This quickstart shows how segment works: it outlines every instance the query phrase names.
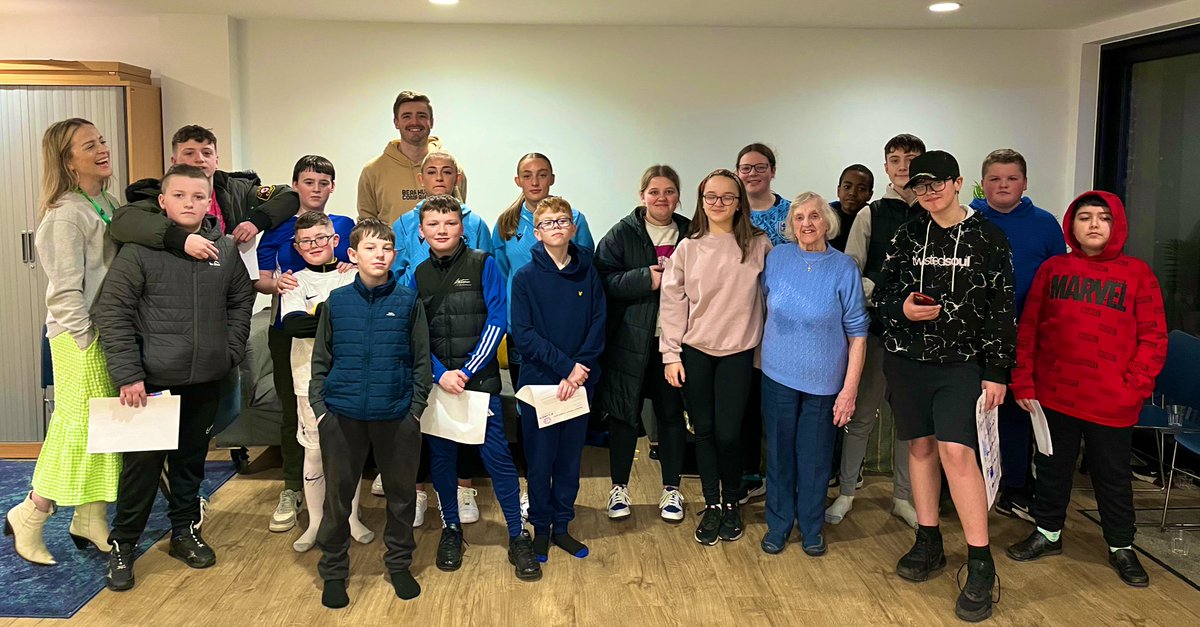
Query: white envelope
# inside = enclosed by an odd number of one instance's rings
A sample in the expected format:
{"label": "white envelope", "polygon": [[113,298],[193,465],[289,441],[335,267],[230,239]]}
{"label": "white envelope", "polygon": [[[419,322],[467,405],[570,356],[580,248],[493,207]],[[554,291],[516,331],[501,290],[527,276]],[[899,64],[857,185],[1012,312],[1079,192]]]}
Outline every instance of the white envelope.
{"label": "white envelope", "polygon": [[464,444],[477,445],[484,443],[489,409],[490,394],[484,392],[466,391],[456,395],[446,392],[435,384],[428,397],[428,405],[421,417],[420,426],[423,434],[436,436]]}
{"label": "white envelope", "polygon": [[564,402],[557,399],[557,385],[526,385],[516,392],[516,398],[535,408],[537,415],[539,428],[544,428],[586,414],[590,411],[586,391],[580,389]]}
{"label": "white envelope", "polygon": [[257,256],[257,244],[262,235],[260,234],[254,239],[237,245],[240,256],[247,270],[249,277],[253,282],[261,279]]}
{"label": "white envelope", "polygon": [[989,510],[994,503],[999,490],[1001,475],[1001,456],[999,444],[998,425],[998,411],[995,407],[989,411],[984,412],[986,393],[982,393],[977,402],[976,415],[978,446],[984,480],[986,489]]}
{"label": "white envelope", "polygon": [[1031,419],[1038,452],[1049,457],[1053,455],[1053,447],[1046,416],[1040,403],[1036,400],[1031,401],[1035,411],[1031,413]]}
{"label": "white envelope", "polygon": [[115,397],[90,399],[87,453],[91,454],[173,450],[178,448],[179,435],[180,397],[165,394],[147,397],[147,406],[137,408],[121,405],[120,399]]}

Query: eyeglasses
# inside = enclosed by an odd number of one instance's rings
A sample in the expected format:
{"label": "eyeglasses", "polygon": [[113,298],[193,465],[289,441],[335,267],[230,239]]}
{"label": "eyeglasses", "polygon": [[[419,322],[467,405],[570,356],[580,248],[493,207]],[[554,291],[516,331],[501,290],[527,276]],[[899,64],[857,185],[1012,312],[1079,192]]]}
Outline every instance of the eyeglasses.
{"label": "eyeglasses", "polygon": [[766,173],[771,166],[767,163],[761,163],[757,164],[749,164],[739,165],[737,169],[740,174],[748,174],[752,172],[759,173],[759,174]]}
{"label": "eyeglasses", "polygon": [[572,219],[568,217],[564,217],[553,220],[542,220],[536,224],[536,228],[544,232],[556,229],[566,229],[573,223]]}
{"label": "eyeglasses", "polygon": [[939,192],[943,190],[949,182],[949,180],[939,180],[926,183],[918,183],[913,185],[911,189],[918,197],[932,192]]}
{"label": "eyeglasses", "polygon": [[702,196],[704,203],[710,206],[723,206],[725,207],[733,205],[738,202],[739,198],[737,195],[728,194],[726,195],[706,194]]}
{"label": "eyeglasses", "polygon": [[336,235],[321,235],[311,239],[297,240],[295,243],[297,247],[303,250],[310,250],[317,248],[324,247]]}

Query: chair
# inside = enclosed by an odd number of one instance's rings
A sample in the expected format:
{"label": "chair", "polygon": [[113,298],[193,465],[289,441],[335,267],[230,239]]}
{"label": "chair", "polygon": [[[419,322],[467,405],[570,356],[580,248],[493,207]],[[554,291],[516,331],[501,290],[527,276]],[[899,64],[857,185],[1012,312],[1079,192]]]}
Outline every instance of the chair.
{"label": "chair", "polygon": [[[1200,420],[1185,421],[1184,426],[1170,426],[1167,405],[1184,405],[1194,414],[1200,409],[1200,339],[1179,330],[1169,332],[1167,357],[1163,368],[1156,380],[1154,396],[1159,404],[1148,404],[1142,409],[1137,427],[1153,429],[1158,436],[1160,467],[1163,471],[1165,497],[1159,528],[1200,528],[1200,524],[1182,523],[1167,525],[1166,520],[1173,481],[1176,470],[1176,459],[1179,446],[1194,452],[1200,452]],[[1163,438],[1166,434],[1174,436],[1169,467],[1163,469],[1165,448]]]}

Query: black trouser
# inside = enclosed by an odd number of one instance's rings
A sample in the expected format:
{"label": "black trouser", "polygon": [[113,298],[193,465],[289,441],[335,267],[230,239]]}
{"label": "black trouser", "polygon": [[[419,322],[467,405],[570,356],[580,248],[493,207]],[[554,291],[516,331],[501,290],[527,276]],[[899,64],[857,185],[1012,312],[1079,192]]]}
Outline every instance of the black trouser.
{"label": "black trouser", "polygon": [[323,553],[318,565],[319,576],[324,580],[346,579],[349,575],[350,515],[353,499],[361,478],[361,471],[369,448],[373,447],[384,485],[387,513],[384,534],[385,553],[384,560],[387,570],[392,573],[409,570],[416,545],[413,530],[415,511],[415,482],[421,447],[421,434],[416,421],[410,418],[374,421],[359,421],[338,416],[331,411],[318,424],[326,486],[323,516],[316,540]]}
{"label": "black trouser", "polygon": [[291,361],[291,350],[292,338],[276,327],[271,325],[268,330],[268,345],[272,360],[274,389],[281,405],[280,451],[282,459],[282,470],[285,489],[303,492],[303,448],[296,438],[298,415]]}
{"label": "black trouser", "polygon": [[1088,451],[1086,458],[1100,515],[1105,540],[1111,547],[1126,547],[1132,544],[1136,532],[1130,469],[1132,427],[1117,428],[1101,425],[1044,408],[1054,449],[1053,456],[1035,455],[1037,474],[1033,512],[1038,526],[1048,531],[1062,531],[1070,499],[1076,461],[1079,455],[1081,438],[1085,441]]}
{"label": "black trouser", "polygon": [[155,393],[169,388],[172,395],[180,397],[179,445],[174,451],[148,451],[128,452],[123,454],[123,467],[120,478],[116,511],[110,536],[111,542],[136,543],[144,530],[158,491],[160,475],[166,461],[167,469],[169,519],[174,530],[185,529],[200,517],[198,494],[203,476],[211,429],[220,401],[220,381],[165,388],[146,384],[147,393]]}
{"label": "black trouser", "polygon": [[721,357],[712,356],[683,344],[681,356],[686,378],[683,388],[683,395],[694,430],[697,462],[706,505],[737,502],[742,496],[742,428],[753,367],[753,349]]}
{"label": "black trouser", "polygon": [[637,409],[639,413],[633,416],[611,418],[608,422],[610,434],[610,471],[613,484],[628,485],[639,432],[641,399],[650,398],[658,426],[659,458],[664,486],[679,487],[686,442],[686,429],[683,417],[683,402],[680,390],[666,383],[663,366],[655,337],[655,343],[643,377],[641,393],[638,397]]}
{"label": "black trouser", "polygon": [[763,437],[762,388],[763,372],[758,368],[753,368],[745,411],[743,416],[741,445],[742,449],[742,470],[745,475],[761,475],[763,471],[762,465]]}

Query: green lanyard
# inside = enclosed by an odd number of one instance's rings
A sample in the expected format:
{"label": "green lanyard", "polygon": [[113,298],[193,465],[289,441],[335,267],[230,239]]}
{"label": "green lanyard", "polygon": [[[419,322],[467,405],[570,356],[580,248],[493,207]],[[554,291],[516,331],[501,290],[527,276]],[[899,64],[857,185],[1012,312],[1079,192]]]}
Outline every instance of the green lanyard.
{"label": "green lanyard", "polygon": [[[97,201],[86,194],[81,188],[77,187],[75,191],[80,194],[91,203],[97,213],[103,222],[107,225],[111,225],[111,218],[97,202]],[[105,200],[111,212],[115,213],[116,209],[109,198],[102,191],[101,195]]]}

